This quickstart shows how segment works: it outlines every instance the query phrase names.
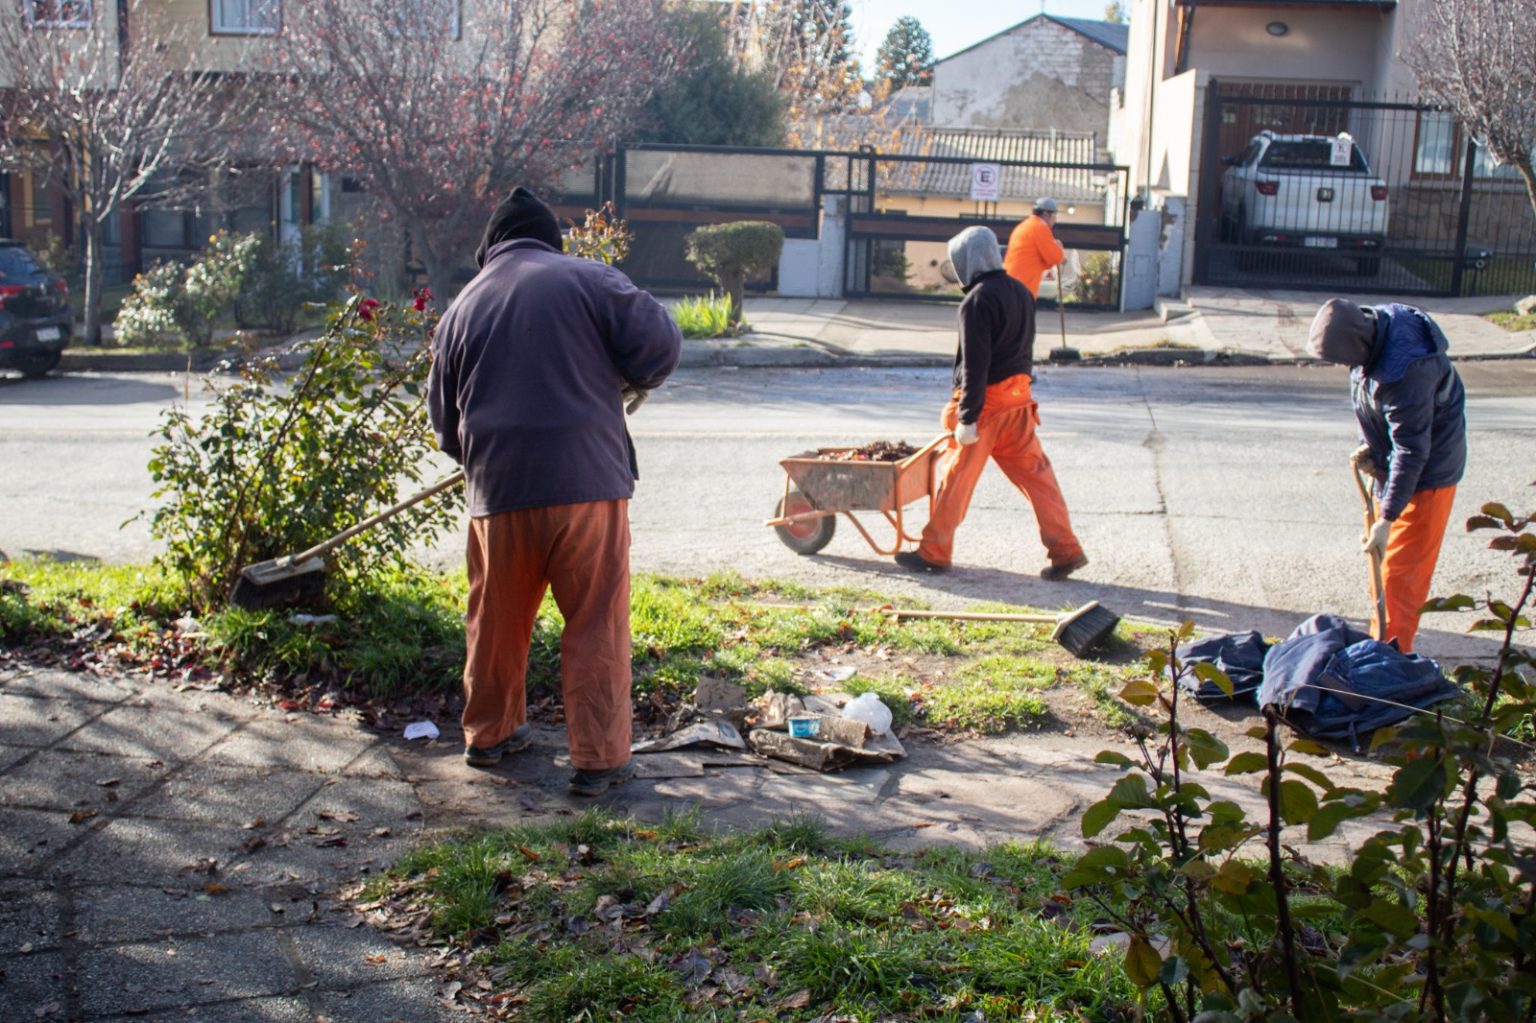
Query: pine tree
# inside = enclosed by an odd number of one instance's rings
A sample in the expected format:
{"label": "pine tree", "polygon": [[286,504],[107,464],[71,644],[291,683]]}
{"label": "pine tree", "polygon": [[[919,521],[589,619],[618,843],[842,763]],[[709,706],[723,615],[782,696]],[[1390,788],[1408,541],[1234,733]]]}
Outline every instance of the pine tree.
{"label": "pine tree", "polygon": [[876,72],[880,80],[887,82],[892,91],[910,84],[925,85],[931,80],[933,53],[931,37],[915,16],[903,16],[896,21],[879,47],[876,60]]}

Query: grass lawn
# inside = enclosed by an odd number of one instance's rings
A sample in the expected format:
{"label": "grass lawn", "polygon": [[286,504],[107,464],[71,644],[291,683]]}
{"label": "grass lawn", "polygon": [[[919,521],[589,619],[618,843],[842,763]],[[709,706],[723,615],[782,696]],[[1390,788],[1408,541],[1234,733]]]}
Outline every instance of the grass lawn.
{"label": "grass lawn", "polygon": [[1483,318],[1511,332],[1518,332],[1536,330],[1536,315],[1522,315],[1512,310],[1501,310],[1483,314]]}
{"label": "grass lawn", "polygon": [[[1522,294],[1536,293],[1536,264],[1530,256],[1495,256],[1483,270],[1464,269],[1462,280],[1462,294],[1468,296]],[[1406,256],[1395,259],[1401,266],[1436,290],[1449,290],[1452,278],[1452,260]]]}
{"label": "grass lawn", "polygon": [[550,825],[501,831],[421,849],[355,895],[375,926],[419,933],[466,950],[465,989],[505,1018],[540,1023],[574,1020],[692,1021],[737,1020],[1115,1020],[1136,1018],[1137,991],[1123,973],[1119,948],[1091,951],[1096,906],[1063,894],[1059,876],[1068,864],[1047,846],[1011,844],[976,853],[941,847],[913,853],[895,852],[870,841],[834,839],[812,820],[782,822],[751,833],[715,834],[693,814],[646,825],[594,811]]}
{"label": "grass lawn", "polygon": [[[1139,666],[1142,635],[1123,623],[1097,660],[1078,661],[1049,640],[1050,625],[932,620],[902,622],[868,609],[888,603],[880,594],[849,590],[811,590],[792,584],[721,574],[703,580],[641,575],[633,581],[631,607],[635,699],[647,713],[686,701],[703,676],[739,683],[754,697],[766,691],[876,691],[900,722],[958,734],[992,734],[1060,725],[1085,714],[1114,729],[1130,723],[1132,711],[1115,695]],[[428,694],[451,698],[459,692],[464,646],[462,616],[467,583],[462,570],[444,575],[405,571],[382,579],[368,593],[337,596],[331,622],[295,623],[286,612],[224,609],[191,623],[169,581],[155,568],[32,560],[0,564],[0,643],[15,648],[90,645],[133,667],[169,674],[204,674],[310,701],[413,699]],[[536,622],[528,672],[531,698],[558,703],[560,614],[548,599]],[[990,603],[979,610],[1028,610]]]}

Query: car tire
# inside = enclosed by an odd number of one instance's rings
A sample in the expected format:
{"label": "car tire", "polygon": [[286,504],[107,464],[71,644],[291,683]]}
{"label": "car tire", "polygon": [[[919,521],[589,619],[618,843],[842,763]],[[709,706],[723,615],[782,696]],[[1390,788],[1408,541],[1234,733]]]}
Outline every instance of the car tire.
{"label": "car tire", "polygon": [[58,365],[61,359],[61,352],[53,350],[19,353],[13,356],[13,365],[29,379],[37,379],[45,376]]}
{"label": "car tire", "polygon": [[[834,513],[816,519],[774,527],[776,533],[781,541],[794,552],[803,556],[816,554],[826,546],[834,536],[837,522]],[[797,489],[791,489],[786,499],[781,499],[776,506],[776,517],[799,514],[816,510],[810,500]]]}

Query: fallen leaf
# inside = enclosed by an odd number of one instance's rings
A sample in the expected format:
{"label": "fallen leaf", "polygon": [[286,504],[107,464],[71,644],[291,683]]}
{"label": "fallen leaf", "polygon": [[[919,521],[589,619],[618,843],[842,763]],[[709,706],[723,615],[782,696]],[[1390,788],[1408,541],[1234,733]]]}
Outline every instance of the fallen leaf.
{"label": "fallen leaf", "polygon": [[112,778],[102,779],[97,781],[96,784],[101,787],[110,787],[118,785],[121,782],[119,778],[114,777]]}
{"label": "fallen leaf", "polygon": [[374,964],[383,964],[387,962],[388,958],[387,954],[381,953],[362,956],[365,961]]}
{"label": "fallen leaf", "polygon": [[230,891],[228,887],[217,882],[211,882],[204,886],[203,890],[206,894],[213,895],[224,894]]}
{"label": "fallen leaf", "polygon": [[316,817],[322,820],[329,820],[346,823],[358,821],[360,819],[358,814],[345,810],[321,810],[316,812]]}
{"label": "fallen leaf", "polygon": [[803,989],[788,996],[777,1004],[780,1009],[801,1009],[806,1008],[810,1005],[811,997],[809,989]]}
{"label": "fallen leaf", "polygon": [[98,815],[95,811],[83,810],[78,810],[69,815],[68,821],[72,824],[80,824]]}
{"label": "fallen leaf", "polygon": [[242,829],[249,830],[253,830],[265,826],[266,820],[262,817],[257,816],[244,825]]}

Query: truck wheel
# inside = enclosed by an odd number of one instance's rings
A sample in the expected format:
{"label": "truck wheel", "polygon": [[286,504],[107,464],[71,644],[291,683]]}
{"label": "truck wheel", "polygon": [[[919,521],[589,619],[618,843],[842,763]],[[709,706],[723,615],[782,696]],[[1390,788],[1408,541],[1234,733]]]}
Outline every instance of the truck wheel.
{"label": "truck wheel", "polygon": [[1381,267],[1381,258],[1372,256],[1359,258],[1356,262],[1358,276],[1373,278],[1379,275]]}
{"label": "truck wheel", "polygon": [[22,353],[13,356],[14,366],[27,377],[33,379],[42,378],[56,366],[61,361],[61,353],[56,350],[47,350]]}
{"label": "truck wheel", "polygon": [[[814,519],[774,527],[779,539],[794,552],[802,556],[816,554],[830,542],[836,531],[836,518],[833,513]],[[776,506],[775,517],[799,514],[816,510],[811,502],[797,489],[791,489],[786,499],[781,499]]]}

